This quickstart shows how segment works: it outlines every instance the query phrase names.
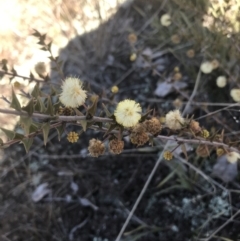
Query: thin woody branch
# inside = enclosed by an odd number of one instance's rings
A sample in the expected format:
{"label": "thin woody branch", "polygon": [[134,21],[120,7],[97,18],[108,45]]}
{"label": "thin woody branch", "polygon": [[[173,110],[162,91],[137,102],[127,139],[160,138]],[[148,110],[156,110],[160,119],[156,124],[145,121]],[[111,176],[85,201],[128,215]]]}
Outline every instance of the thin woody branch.
{"label": "thin woody branch", "polygon": [[[82,120],[87,120],[86,117],[87,116],[60,116],[56,115],[54,116],[43,114],[37,113],[33,113],[31,117],[33,117],[41,119],[52,119],[58,121],[66,121],[66,122]],[[1,109],[0,107],[0,113],[10,114],[20,116],[29,116],[29,114],[25,111],[19,111],[7,109]],[[89,121],[104,122],[113,122],[113,120],[109,118],[105,118],[99,117],[94,116],[94,117],[89,120]]]}

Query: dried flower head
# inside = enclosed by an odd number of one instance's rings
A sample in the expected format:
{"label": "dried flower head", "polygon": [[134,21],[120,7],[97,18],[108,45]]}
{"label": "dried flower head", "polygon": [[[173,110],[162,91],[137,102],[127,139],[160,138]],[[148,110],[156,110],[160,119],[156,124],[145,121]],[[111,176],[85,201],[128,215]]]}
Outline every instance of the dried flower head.
{"label": "dried flower head", "polygon": [[40,75],[45,75],[46,73],[46,66],[44,62],[40,62],[36,64],[34,68],[37,74]]}
{"label": "dried flower head", "polygon": [[158,118],[154,117],[149,120],[147,120],[143,123],[145,127],[147,132],[152,133],[150,134],[154,135],[160,132],[162,128],[162,126]]}
{"label": "dried flower head", "polygon": [[131,127],[135,126],[138,123],[141,118],[141,114],[142,109],[139,103],[137,103],[133,100],[126,99],[118,103],[118,104],[114,113],[117,123],[125,127]]}
{"label": "dried flower head", "polygon": [[189,49],[186,53],[187,57],[189,58],[193,58],[195,55],[195,51],[193,49]]}
{"label": "dried flower head", "polygon": [[216,80],[216,85],[220,88],[222,88],[226,86],[227,82],[227,78],[224,76],[219,76]]}
{"label": "dried flower head", "polygon": [[116,139],[111,139],[113,140],[109,141],[109,151],[114,154],[120,154],[123,150],[124,146],[124,142],[120,140]]}
{"label": "dried flower head", "polygon": [[60,115],[69,116],[73,115],[74,111],[72,108],[68,107],[59,107],[58,111],[56,112]]}
{"label": "dried flower head", "polygon": [[137,40],[137,35],[135,33],[131,33],[128,35],[128,39],[129,43],[134,44],[135,44]]}
{"label": "dried flower head", "polygon": [[208,131],[205,129],[204,128],[201,132],[201,136],[206,139],[207,138],[208,138],[210,134],[209,131]]}
{"label": "dried flower head", "polygon": [[215,69],[219,67],[219,61],[215,59],[212,61],[211,62],[213,69]]}
{"label": "dried flower head", "polygon": [[173,104],[176,109],[180,109],[182,107],[183,103],[181,99],[177,98],[173,101]]}
{"label": "dried flower head", "polygon": [[166,125],[169,129],[176,130],[181,129],[183,125],[185,122],[184,118],[181,115],[180,111],[178,110],[173,110],[175,111],[171,111],[166,114]]}
{"label": "dried flower head", "polygon": [[175,34],[171,36],[171,39],[172,43],[177,44],[181,42],[181,39],[179,35],[177,34]]}
{"label": "dried flower head", "polygon": [[164,159],[169,161],[172,160],[173,156],[172,152],[168,151],[165,151],[163,155]]}
{"label": "dried flower head", "polygon": [[174,72],[179,72],[180,70],[178,66],[174,67],[174,71],[173,69]]}
{"label": "dried flower head", "polygon": [[67,136],[68,141],[72,143],[73,143],[77,142],[79,138],[79,134],[75,132],[69,132]]}
{"label": "dried flower head", "polygon": [[21,89],[23,87],[21,83],[17,81],[15,81],[13,85],[15,89]]}
{"label": "dried flower head", "polygon": [[112,86],[111,91],[111,92],[115,94],[118,93],[119,89],[116,85],[114,86]]}
{"label": "dried flower head", "polygon": [[93,140],[92,138],[89,142],[89,146],[88,149],[91,156],[93,157],[97,157],[103,154],[104,154],[105,150],[105,147],[102,141],[98,140],[93,138]]}
{"label": "dried flower head", "polygon": [[197,155],[201,157],[208,157],[210,153],[209,152],[208,146],[203,144],[202,144],[198,146],[196,150]]}
{"label": "dried flower head", "polygon": [[167,27],[171,25],[171,16],[170,15],[166,13],[167,14],[163,14],[160,19],[160,21],[162,26],[166,26]]}
{"label": "dried flower head", "polygon": [[235,102],[240,102],[240,89],[237,89],[235,88],[231,90],[230,93],[231,96]]}
{"label": "dried flower head", "polygon": [[213,67],[212,62],[208,61],[206,61],[202,63],[200,67],[201,71],[206,74],[208,74],[212,72],[213,71]]}
{"label": "dried flower head", "polygon": [[226,154],[227,161],[231,163],[235,163],[239,160],[237,159],[240,159],[240,154],[236,152],[230,152]]}
{"label": "dried flower head", "polygon": [[217,148],[216,151],[217,156],[219,157],[225,154],[225,153],[224,149],[220,148]]}
{"label": "dried flower head", "polygon": [[131,62],[132,60],[132,62],[135,61],[137,58],[137,54],[136,53],[132,53],[129,58]]}
{"label": "dried flower head", "polygon": [[139,124],[135,126],[132,130],[132,131],[130,135],[130,139],[131,143],[138,145],[136,146],[141,146],[145,144],[149,139],[149,137],[144,126],[145,125]]}
{"label": "dried flower head", "polygon": [[67,77],[63,83],[62,88],[62,92],[60,95],[60,101],[67,107],[77,108],[78,107],[84,104],[86,97],[87,97],[86,92],[86,91],[82,89],[82,81],[77,78],[71,77]]}
{"label": "dried flower head", "polygon": [[201,132],[202,129],[201,128],[199,124],[200,123],[194,120],[191,120],[189,126],[190,130],[194,133],[196,134],[200,132]]}
{"label": "dried flower head", "polygon": [[175,73],[173,76],[173,80],[176,81],[180,81],[178,80],[182,79],[182,74],[179,72]]}

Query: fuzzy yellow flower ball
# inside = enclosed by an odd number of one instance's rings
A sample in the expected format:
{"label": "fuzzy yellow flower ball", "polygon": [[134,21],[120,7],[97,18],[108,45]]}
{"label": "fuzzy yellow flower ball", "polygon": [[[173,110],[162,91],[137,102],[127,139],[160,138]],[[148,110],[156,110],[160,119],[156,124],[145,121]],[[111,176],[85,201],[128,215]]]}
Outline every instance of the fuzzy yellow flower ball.
{"label": "fuzzy yellow flower ball", "polygon": [[171,25],[171,16],[168,14],[163,14],[160,19],[161,25],[164,26],[169,27],[167,26]]}
{"label": "fuzzy yellow flower ball", "polygon": [[227,82],[227,78],[224,76],[220,76],[216,79],[216,83],[219,88],[224,88],[226,86]]}
{"label": "fuzzy yellow flower ball", "polygon": [[111,92],[115,94],[116,93],[118,93],[119,89],[116,85],[114,86],[112,86],[111,91]]}
{"label": "fuzzy yellow flower ball", "polygon": [[240,89],[237,89],[235,88],[231,90],[230,94],[234,101],[236,102],[240,102]]}
{"label": "fuzzy yellow flower ball", "polygon": [[141,115],[142,109],[139,103],[137,103],[133,100],[126,99],[126,100],[119,102],[114,113],[117,123],[125,127],[132,127],[136,125],[139,121],[141,119]]}
{"label": "fuzzy yellow flower ball", "polygon": [[168,151],[165,151],[163,155],[164,159],[169,161],[172,160],[173,156],[172,152]]}
{"label": "fuzzy yellow flower ball", "polygon": [[227,154],[226,155],[227,161],[231,163],[235,163],[239,160],[237,159],[240,159],[240,154],[236,152],[231,152]]}
{"label": "fuzzy yellow flower ball", "polygon": [[71,77],[67,77],[63,83],[62,88],[62,92],[59,99],[60,99],[61,103],[67,107],[77,108],[78,107],[84,104],[86,97],[87,97],[86,92],[86,91],[82,89],[82,81],[77,78]]}
{"label": "fuzzy yellow flower ball", "polygon": [[72,143],[73,143],[77,142],[79,138],[79,134],[75,132],[69,132],[67,136],[68,141]]}
{"label": "fuzzy yellow flower ball", "polygon": [[185,120],[184,119],[181,115],[180,111],[178,110],[173,110],[175,111],[171,111],[166,114],[166,119],[165,121],[166,125],[169,129],[176,130],[181,129],[183,124],[184,124]]}
{"label": "fuzzy yellow flower ball", "polygon": [[201,71],[206,74],[208,74],[212,72],[213,70],[213,66],[211,62],[209,61],[205,61],[207,62],[203,62],[200,67]]}

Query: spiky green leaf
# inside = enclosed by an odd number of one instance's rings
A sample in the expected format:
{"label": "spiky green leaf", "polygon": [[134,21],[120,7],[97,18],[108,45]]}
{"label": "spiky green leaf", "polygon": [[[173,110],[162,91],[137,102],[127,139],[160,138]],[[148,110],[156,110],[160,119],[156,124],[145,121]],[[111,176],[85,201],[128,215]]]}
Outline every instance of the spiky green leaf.
{"label": "spiky green leaf", "polygon": [[92,104],[88,109],[87,112],[88,116],[90,113],[91,118],[92,117],[95,115],[97,107],[99,96],[94,96],[94,98],[92,100],[93,103]]}
{"label": "spiky green leaf", "polygon": [[26,135],[28,135],[30,132],[30,127],[32,123],[32,119],[31,117],[21,116],[20,118],[20,122],[23,129]]}
{"label": "spiky green leaf", "polygon": [[6,128],[1,128],[1,129],[5,134],[8,138],[10,140],[12,140],[14,138],[15,134],[15,132],[10,130],[4,129]]}
{"label": "spiky green leaf", "polygon": [[33,142],[33,138],[26,138],[22,140],[22,142],[24,145],[26,152],[28,153],[31,146]]}
{"label": "spiky green leaf", "polygon": [[10,105],[10,107],[14,108],[16,110],[21,111],[21,106],[13,89],[12,87],[12,101]]}
{"label": "spiky green leaf", "polygon": [[112,115],[108,110],[106,106],[102,103],[103,108],[108,118],[109,116],[109,118],[112,117]]}
{"label": "spiky green leaf", "polygon": [[61,138],[61,137],[65,129],[65,124],[62,125],[58,127],[56,127],[56,129],[58,133],[58,139],[60,142]]}
{"label": "spiky green leaf", "polygon": [[42,127],[43,134],[44,142],[45,147],[48,139],[48,137],[50,128],[50,124],[47,122],[45,123],[44,124],[43,122]]}
{"label": "spiky green leaf", "polygon": [[47,103],[47,107],[45,111],[45,114],[48,114],[52,116],[54,115],[54,111],[53,104],[52,105],[51,97],[48,97]]}
{"label": "spiky green leaf", "polygon": [[22,107],[22,110],[26,111],[29,115],[30,116],[32,116],[34,109],[33,107],[34,105],[33,99],[31,99],[26,106]]}
{"label": "spiky green leaf", "polygon": [[32,92],[31,91],[31,96],[36,97],[34,98],[38,98],[40,95],[39,83],[37,83],[34,88]]}

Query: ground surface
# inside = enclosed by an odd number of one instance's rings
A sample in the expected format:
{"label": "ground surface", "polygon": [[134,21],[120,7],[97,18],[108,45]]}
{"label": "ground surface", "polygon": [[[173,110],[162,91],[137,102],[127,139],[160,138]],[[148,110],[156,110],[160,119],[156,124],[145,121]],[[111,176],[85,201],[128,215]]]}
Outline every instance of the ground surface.
{"label": "ground surface", "polygon": [[[78,143],[71,144],[67,141],[65,132],[60,143],[55,132],[50,133],[48,145],[44,147],[41,135],[36,137],[29,153],[27,155],[22,145],[14,145],[5,150],[0,167],[0,240],[22,241],[69,240],[110,241],[115,239],[135,202],[166,142],[156,141],[157,148],[146,145],[143,149],[138,149],[125,138],[125,150],[121,155],[115,156],[108,154],[96,159],[89,156],[87,148],[89,139],[93,137],[102,139],[102,133],[89,130],[82,134]],[[160,117],[179,104],[176,100],[180,98],[180,108],[189,100],[196,82],[196,78],[202,58],[201,52],[192,60],[186,58],[186,63],[181,58],[189,46],[185,44],[167,46],[169,41],[162,42],[162,36],[167,30],[155,22],[166,10],[173,11],[162,1],[151,1],[147,4],[141,1],[131,7],[125,7],[106,23],[102,24],[98,29],[75,38],[60,52],[60,57],[63,61],[63,71],[65,75],[78,75],[85,81],[85,87],[91,86],[92,91],[103,97],[102,102],[111,95],[111,86],[117,84],[120,90],[113,101],[129,98],[139,101],[145,110],[154,108]],[[194,150],[195,146],[190,146],[188,154],[189,161],[200,173],[181,163],[177,158],[170,162],[162,161],[126,230],[122,240],[128,241],[139,240],[143,241],[172,240],[186,241],[190,240],[240,240],[239,227],[239,220],[237,216],[209,239],[206,239],[240,209],[239,186],[239,176],[230,184],[226,184],[219,179],[215,179],[216,183],[206,179],[202,173],[210,177],[217,156],[213,151],[208,158],[197,157]],[[224,89],[216,88],[215,79],[217,72],[210,76],[204,75],[194,101],[204,103],[232,102],[228,92],[232,82]],[[200,123],[210,130],[226,128],[226,132],[234,141],[239,139],[232,134],[240,129],[232,117],[232,112],[220,112],[215,115],[201,119]],[[183,76],[179,82],[184,84],[184,89],[177,85],[165,96],[154,95],[159,83],[166,79],[172,81],[175,67],[179,67]],[[189,115],[195,114],[197,118],[219,109],[219,107],[194,103],[188,110]],[[129,44],[128,37],[129,33],[135,33],[138,38],[136,45]],[[53,72],[51,76],[54,83],[59,82],[59,74]],[[134,62],[129,59],[132,53],[137,53],[137,58]],[[67,131],[78,130],[79,127],[68,127]],[[183,154],[179,151],[180,158],[184,158]],[[191,71],[185,66],[190,66]]]}

